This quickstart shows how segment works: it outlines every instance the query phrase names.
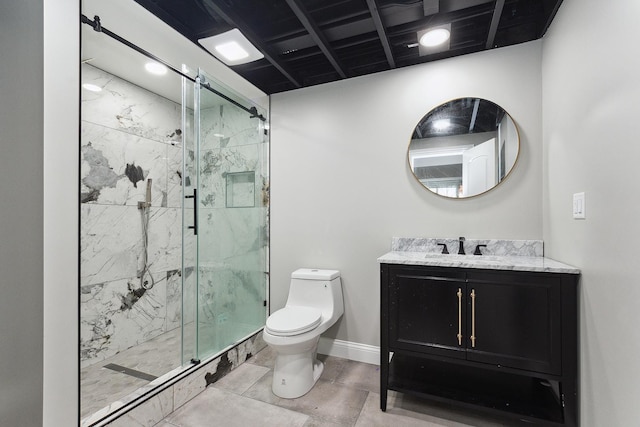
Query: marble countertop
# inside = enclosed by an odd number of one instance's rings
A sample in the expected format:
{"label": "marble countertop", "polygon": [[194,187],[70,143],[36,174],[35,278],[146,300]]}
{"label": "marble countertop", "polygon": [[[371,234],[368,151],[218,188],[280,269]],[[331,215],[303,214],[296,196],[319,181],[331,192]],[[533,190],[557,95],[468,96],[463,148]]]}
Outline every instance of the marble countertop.
{"label": "marble countertop", "polygon": [[391,251],[378,258],[378,263],[446,267],[502,270],[555,273],[580,274],[580,269],[542,256],[504,256],[484,255],[480,256],[470,255],[460,255],[404,251]]}

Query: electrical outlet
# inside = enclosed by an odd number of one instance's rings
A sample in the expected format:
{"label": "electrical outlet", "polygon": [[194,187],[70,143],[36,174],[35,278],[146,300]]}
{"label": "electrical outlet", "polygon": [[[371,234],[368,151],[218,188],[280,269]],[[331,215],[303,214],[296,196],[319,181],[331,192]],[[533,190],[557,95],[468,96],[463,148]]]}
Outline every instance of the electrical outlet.
{"label": "electrical outlet", "polygon": [[577,193],[573,194],[573,219],[586,219],[586,203],[585,192],[580,192],[582,193]]}

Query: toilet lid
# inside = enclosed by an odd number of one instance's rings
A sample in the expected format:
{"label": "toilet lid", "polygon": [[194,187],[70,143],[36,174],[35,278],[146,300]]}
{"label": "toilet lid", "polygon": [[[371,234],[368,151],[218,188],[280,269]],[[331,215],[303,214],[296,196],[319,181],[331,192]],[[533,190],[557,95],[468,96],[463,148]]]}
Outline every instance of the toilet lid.
{"label": "toilet lid", "polygon": [[321,323],[321,312],[315,308],[296,306],[289,306],[277,311],[268,317],[266,324],[267,331],[273,335],[286,336],[298,335],[316,328]]}

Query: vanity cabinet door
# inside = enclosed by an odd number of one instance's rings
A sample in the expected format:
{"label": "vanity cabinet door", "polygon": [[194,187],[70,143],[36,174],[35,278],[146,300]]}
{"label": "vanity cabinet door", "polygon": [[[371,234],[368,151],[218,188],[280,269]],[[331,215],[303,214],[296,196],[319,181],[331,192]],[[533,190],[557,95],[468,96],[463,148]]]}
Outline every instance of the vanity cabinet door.
{"label": "vanity cabinet door", "polygon": [[467,287],[468,306],[467,329],[469,334],[467,338],[467,359],[475,361],[552,374],[561,374],[561,280],[550,275],[512,272],[469,272]]}
{"label": "vanity cabinet door", "polygon": [[390,272],[389,303],[389,348],[400,349],[464,359],[465,355],[464,341],[460,338],[466,334],[466,306],[464,273],[425,268],[391,267]]}

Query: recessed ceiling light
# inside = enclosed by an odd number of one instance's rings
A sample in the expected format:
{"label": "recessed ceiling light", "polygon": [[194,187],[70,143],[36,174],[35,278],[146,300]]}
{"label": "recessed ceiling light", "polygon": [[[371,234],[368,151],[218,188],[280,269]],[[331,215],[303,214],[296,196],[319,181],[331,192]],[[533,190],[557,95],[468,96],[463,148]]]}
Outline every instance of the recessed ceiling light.
{"label": "recessed ceiling light", "polygon": [[157,62],[150,62],[145,64],[145,69],[149,72],[156,75],[165,75],[168,71],[166,66]]}
{"label": "recessed ceiling light", "polygon": [[450,31],[444,28],[438,28],[427,32],[420,37],[419,43],[423,46],[428,47],[432,47],[440,45],[449,40],[450,36]]}
{"label": "recessed ceiling light", "polygon": [[[450,37],[451,31],[451,23],[449,23],[422,30],[417,32],[417,37],[419,52],[418,51],[419,56],[425,56],[448,51],[451,46],[451,41]],[[439,41],[439,45],[435,43]]]}
{"label": "recessed ceiling light", "polygon": [[227,65],[237,65],[246,63],[261,59],[265,56],[237,29],[233,29],[224,33],[197,40],[201,45],[221,61]]}
{"label": "recessed ceiling light", "polygon": [[240,46],[240,44],[235,41],[231,41],[229,42],[223,43],[215,46],[215,50],[225,57],[229,61],[235,62],[248,57],[249,55],[247,51]]}
{"label": "recessed ceiling light", "polygon": [[93,84],[87,83],[83,84],[82,83],[82,87],[87,90],[94,92],[98,92],[102,91],[102,88],[99,86]]}
{"label": "recessed ceiling light", "polygon": [[450,119],[440,119],[433,122],[433,127],[437,130],[444,130],[450,127],[451,125]]}

